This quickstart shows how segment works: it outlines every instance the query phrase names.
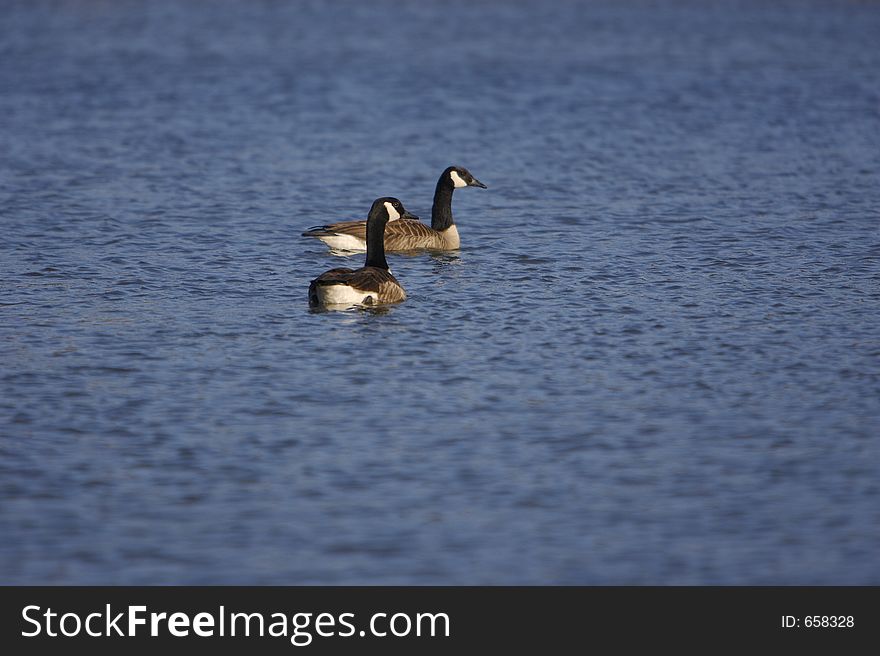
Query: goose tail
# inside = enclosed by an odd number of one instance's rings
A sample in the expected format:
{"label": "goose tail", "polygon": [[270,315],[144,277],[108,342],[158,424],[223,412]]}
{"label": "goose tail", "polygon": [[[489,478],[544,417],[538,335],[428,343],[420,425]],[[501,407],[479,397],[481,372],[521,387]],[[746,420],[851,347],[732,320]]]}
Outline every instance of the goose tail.
{"label": "goose tail", "polygon": [[315,226],[308,229],[302,233],[301,232],[302,236],[311,237],[318,237],[335,236],[337,233],[331,229],[331,227],[327,225],[323,225],[321,226]]}

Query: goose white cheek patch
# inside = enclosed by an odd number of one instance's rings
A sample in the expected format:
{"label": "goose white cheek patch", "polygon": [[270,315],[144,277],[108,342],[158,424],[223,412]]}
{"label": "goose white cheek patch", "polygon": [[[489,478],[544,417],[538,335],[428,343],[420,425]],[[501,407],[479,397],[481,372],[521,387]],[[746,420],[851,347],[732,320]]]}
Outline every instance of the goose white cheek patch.
{"label": "goose white cheek patch", "polygon": [[450,176],[453,182],[455,188],[465,187],[467,184],[460,176],[457,171],[454,170],[450,172]]}
{"label": "goose white cheek patch", "polygon": [[392,221],[396,220],[400,218],[400,214],[396,210],[391,203],[385,202],[384,204],[389,216],[389,220]]}

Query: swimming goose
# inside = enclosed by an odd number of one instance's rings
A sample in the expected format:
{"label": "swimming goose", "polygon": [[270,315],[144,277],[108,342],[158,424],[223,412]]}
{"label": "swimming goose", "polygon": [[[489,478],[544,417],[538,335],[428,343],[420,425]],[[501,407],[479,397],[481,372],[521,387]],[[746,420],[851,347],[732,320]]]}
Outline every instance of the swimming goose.
{"label": "swimming goose", "polygon": [[[431,227],[425,225],[412,216],[402,216],[400,220],[387,223],[384,241],[385,250],[389,252],[409,251],[422,249],[435,250],[454,250],[459,248],[460,244],[459,234],[453,220],[451,204],[454,189],[468,186],[488,188],[463,167],[450,166],[441,175],[436,186],[432,208]],[[334,249],[358,251],[366,249],[366,223],[362,221],[350,221],[316,227],[304,232],[303,236],[316,237]]]}
{"label": "swimming goose", "polygon": [[390,197],[382,197],[373,202],[366,223],[366,257],[365,266],[359,269],[337,268],[328,271],[311,281],[309,289],[309,305],[333,305],[380,304],[400,302],[406,299],[406,292],[390,272],[385,256],[383,240],[384,232],[389,221],[397,221],[407,213],[399,199]]}

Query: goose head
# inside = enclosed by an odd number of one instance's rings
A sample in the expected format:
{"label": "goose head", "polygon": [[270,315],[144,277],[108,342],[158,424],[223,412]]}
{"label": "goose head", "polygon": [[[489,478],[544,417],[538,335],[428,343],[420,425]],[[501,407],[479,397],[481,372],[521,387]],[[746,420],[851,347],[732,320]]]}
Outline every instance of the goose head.
{"label": "goose head", "polygon": [[458,188],[470,186],[472,187],[487,188],[487,186],[475,178],[468,170],[463,167],[457,166],[451,166],[446,169],[443,175],[449,178],[454,188]]}
{"label": "goose head", "polygon": [[418,217],[406,210],[399,199],[392,197],[380,197],[373,202],[368,216],[368,220],[383,222],[393,221],[401,219],[405,219],[418,220]]}

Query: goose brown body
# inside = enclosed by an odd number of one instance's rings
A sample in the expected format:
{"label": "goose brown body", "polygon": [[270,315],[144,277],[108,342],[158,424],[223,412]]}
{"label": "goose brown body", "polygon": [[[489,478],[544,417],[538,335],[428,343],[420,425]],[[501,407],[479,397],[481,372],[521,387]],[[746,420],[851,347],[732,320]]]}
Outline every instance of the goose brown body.
{"label": "goose brown body", "polygon": [[[419,250],[454,250],[460,247],[460,240],[457,228],[453,225],[442,231],[435,230],[418,220],[402,219],[387,223],[384,238],[385,252],[401,252]],[[341,246],[347,242],[336,238],[335,243],[340,244],[341,250],[353,250],[359,247],[366,248],[366,221],[349,221],[316,228],[304,234],[308,236],[314,236],[325,241],[322,237],[333,241],[334,237],[350,237],[352,249]],[[334,243],[327,243],[332,247]]]}
{"label": "goose brown body", "polygon": [[[359,269],[337,268],[327,271],[311,282],[309,290],[309,300],[312,305],[327,304],[380,304],[401,302],[406,299],[406,292],[400,284],[389,271],[376,267],[365,267]],[[349,289],[332,289],[333,287]]]}

